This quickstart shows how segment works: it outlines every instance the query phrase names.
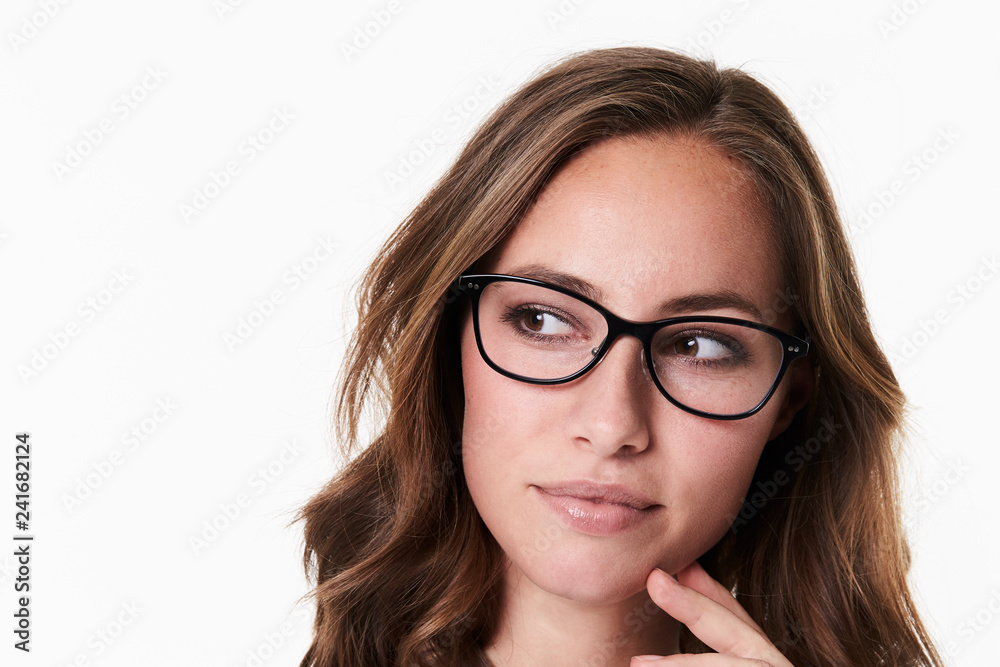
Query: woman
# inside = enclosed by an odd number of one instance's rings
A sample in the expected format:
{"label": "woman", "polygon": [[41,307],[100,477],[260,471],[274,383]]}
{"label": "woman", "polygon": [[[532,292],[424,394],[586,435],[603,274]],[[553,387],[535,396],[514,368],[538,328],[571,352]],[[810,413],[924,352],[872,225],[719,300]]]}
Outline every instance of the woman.
{"label": "woman", "polygon": [[587,52],[562,62],[517,91],[476,133],[447,174],[390,239],[364,278],[358,327],[345,367],[338,412],[344,442],[357,445],[362,417],[373,407],[385,414],[379,434],[304,509],[307,568],[317,580],[315,639],[302,665],[604,665],[651,664],[939,665],[939,659],[917,615],[906,582],[908,554],[900,523],[896,463],[904,398],[868,322],[850,252],[819,162],[788,110],[769,90],[744,73],[654,48],[621,48]]}

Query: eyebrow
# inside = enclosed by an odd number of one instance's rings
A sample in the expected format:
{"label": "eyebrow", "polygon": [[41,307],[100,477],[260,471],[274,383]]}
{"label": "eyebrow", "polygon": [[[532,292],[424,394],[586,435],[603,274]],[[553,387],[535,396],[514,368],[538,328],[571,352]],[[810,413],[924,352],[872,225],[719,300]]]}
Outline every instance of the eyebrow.
{"label": "eyebrow", "polygon": [[[660,305],[659,312],[667,312],[675,315],[696,313],[710,310],[733,309],[752,315],[757,322],[763,322],[763,316],[759,308],[751,301],[737,292],[728,289],[715,292],[702,294],[690,294],[670,299]],[[606,296],[601,289],[589,282],[578,277],[536,264],[530,264],[511,269],[511,274],[550,283],[573,291],[603,305]]]}

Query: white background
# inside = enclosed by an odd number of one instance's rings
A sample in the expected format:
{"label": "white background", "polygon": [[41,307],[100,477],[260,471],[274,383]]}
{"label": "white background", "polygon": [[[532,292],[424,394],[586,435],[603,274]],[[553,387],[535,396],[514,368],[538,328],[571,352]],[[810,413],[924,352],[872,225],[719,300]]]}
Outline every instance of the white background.
{"label": "white background", "polygon": [[[560,56],[590,47],[643,44],[707,53],[761,77],[795,109],[827,167],[852,236],[875,327],[911,400],[913,427],[905,476],[917,598],[932,631],[955,665],[994,665],[1000,636],[1000,524],[995,480],[1000,465],[996,379],[1000,235],[996,210],[997,7],[986,2],[878,2],[803,3],[784,0],[688,2],[514,2],[484,4],[431,0],[359,2],[52,2],[6,1],[0,19],[0,310],[3,314],[0,377],[0,542],[0,663],[44,665],[296,665],[309,642],[311,611],[294,603],[307,590],[300,566],[301,529],[286,527],[296,510],[335,470],[326,408],[350,318],[347,291],[377,246],[438,177],[477,124],[506,94]],[[32,654],[13,650],[14,433],[32,435]],[[234,346],[240,319],[257,324]],[[232,161],[239,170],[227,180],[218,174]]]}

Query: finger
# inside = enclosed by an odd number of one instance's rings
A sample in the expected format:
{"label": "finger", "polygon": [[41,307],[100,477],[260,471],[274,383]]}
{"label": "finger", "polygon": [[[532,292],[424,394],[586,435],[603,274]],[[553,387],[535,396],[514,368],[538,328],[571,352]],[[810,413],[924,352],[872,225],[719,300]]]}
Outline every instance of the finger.
{"label": "finger", "polygon": [[729,590],[709,575],[698,562],[694,561],[677,573],[677,581],[683,585],[695,590],[725,607],[762,634],[762,629],[742,607]]}
{"label": "finger", "polygon": [[762,660],[777,667],[791,667],[789,663],[765,636],[726,607],[701,593],[679,583],[661,570],[655,569],[647,579],[647,589],[651,599],[668,614],[683,624],[709,647],[724,655]]}

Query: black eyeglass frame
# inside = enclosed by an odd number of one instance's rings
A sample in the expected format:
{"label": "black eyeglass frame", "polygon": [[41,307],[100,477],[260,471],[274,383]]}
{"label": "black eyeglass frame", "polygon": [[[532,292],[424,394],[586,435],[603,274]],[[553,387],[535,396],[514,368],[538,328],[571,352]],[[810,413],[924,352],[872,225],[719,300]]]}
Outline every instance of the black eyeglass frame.
{"label": "black eyeglass frame", "polygon": [[[530,384],[551,385],[569,382],[587,373],[601,361],[614,342],[622,335],[630,335],[638,339],[643,346],[650,376],[661,393],[670,403],[687,412],[702,417],[719,420],[734,420],[746,418],[760,411],[772,396],[792,361],[807,356],[810,348],[809,336],[802,338],[772,327],[749,320],[719,316],[685,316],[668,318],[650,322],[635,322],[619,317],[600,304],[576,292],[561,286],[530,278],[501,274],[462,274],[452,287],[471,298],[475,337],[481,357],[492,369],[509,378]],[[701,411],[682,404],[668,393],[659,380],[653,362],[651,343],[656,332],[667,326],[691,322],[721,323],[751,328],[768,334],[778,339],[782,345],[782,358],[780,366],[768,392],[753,409],[733,415],[723,415]],[[479,301],[484,288],[495,282],[513,282],[542,287],[573,297],[593,308],[605,318],[607,325],[607,335],[590,361],[578,371],[560,378],[545,380],[519,375],[497,365],[486,352],[481,337],[479,318]]]}

